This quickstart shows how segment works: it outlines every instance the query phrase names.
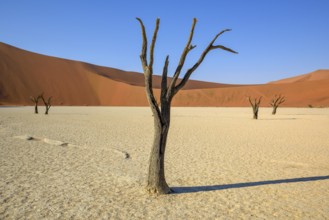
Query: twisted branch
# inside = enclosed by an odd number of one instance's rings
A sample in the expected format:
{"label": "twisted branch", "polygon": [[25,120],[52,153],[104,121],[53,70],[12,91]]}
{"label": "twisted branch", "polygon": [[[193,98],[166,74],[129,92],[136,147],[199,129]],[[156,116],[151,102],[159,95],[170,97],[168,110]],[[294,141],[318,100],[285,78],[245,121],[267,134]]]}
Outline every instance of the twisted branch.
{"label": "twisted branch", "polygon": [[197,19],[195,18],[194,17],[193,21],[189,37],[186,45],[184,49],[180,58],[180,60],[173,77],[168,89],[168,93],[167,96],[168,100],[172,98],[174,94],[174,89],[176,85],[176,82],[180,74],[185,62],[187,54],[193,49],[197,46],[195,46],[191,45],[192,40],[193,38],[195,26],[197,22]]}
{"label": "twisted branch", "polygon": [[285,97],[280,94],[279,96],[275,95],[276,96],[272,99],[270,104],[272,105],[270,106],[277,107],[284,102],[285,102]]}
{"label": "twisted branch", "polygon": [[157,34],[159,27],[160,19],[156,19],[156,25],[152,40],[150,52],[150,65],[148,65],[147,58],[147,38],[145,28],[143,23],[141,19],[140,18],[136,18],[139,22],[141,26],[143,43],[142,44],[142,48],[140,56],[144,72],[145,82],[145,86],[147,94],[147,97],[151,107],[151,110],[158,120],[162,121],[161,116],[160,110],[158,104],[154,95],[152,82],[153,70],[154,48],[156,41]]}
{"label": "twisted branch", "polygon": [[179,90],[183,88],[189,79],[191,75],[200,65],[203,61],[207,54],[212,50],[217,49],[222,49],[236,54],[239,53],[229,48],[225,47],[221,45],[213,45],[219,36],[228,31],[231,31],[231,29],[225,29],[216,35],[203,52],[197,62],[189,69],[188,69],[183,78],[181,82],[176,86],[174,90],[174,94],[176,94]]}

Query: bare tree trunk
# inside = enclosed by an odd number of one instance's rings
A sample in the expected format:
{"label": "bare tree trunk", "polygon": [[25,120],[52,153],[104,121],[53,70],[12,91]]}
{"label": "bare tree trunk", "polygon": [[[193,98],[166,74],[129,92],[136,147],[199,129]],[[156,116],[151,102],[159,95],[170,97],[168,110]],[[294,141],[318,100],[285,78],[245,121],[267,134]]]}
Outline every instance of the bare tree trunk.
{"label": "bare tree trunk", "polygon": [[35,114],[38,114],[38,104],[39,103],[35,102]]}
{"label": "bare tree trunk", "polygon": [[258,107],[254,107],[253,110],[253,119],[258,119]]}
{"label": "bare tree trunk", "polygon": [[33,102],[34,102],[35,106],[34,110],[35,108],[35,112],[33,113],[38,114],[38,102],[41,97],[41,95],[40,95],[36,97],[30,96],[30,100]]}
{"label": "bare tree trunk", "polygon": [[259,106],[260,106],[261,101],[262,97],[260,97],[257,101],[257,98],[254,99],[254,101],[250,99],[252,98],[248,97],[250,105],[252,106],[253,112],[253,119],[258,119]]}
{"label": "bare tree trunk", "polygon": [[160,19],[156,19],[156,25],[150,47],[150,52],[149,61],[147,58],[147,37],[144,25],[140,18],[136,18],[139,22],[141,26],[143,43],[142,44],[142,50],[140,56],[141,61],[144,73],[146,94],[150,106],[154,117],[154,137],[153,144],[150,156],[147,185],[147,190],[153,194],[166,194],[172,192],[168,185],[165,178],[165,164],[164,164],[166,144],[170,125],[170,112],[172,99],[177,92],[184,87],[191,75],[203,61],[206,56],[211,50],[220,49],[234,53],[238,53],[231,49],[220,45],[213,45],[218,37],[225,32],[230,31],[230,29],[226,29],[217,34],[200,56],[199,60],[189,69],[186,72],[182,80],[177,84],[177,80],[184,65],[187,54],[195,47],[191,43],[193,36],[195,25],[197,20],[193,18],[193,22],[189,38],[181,56],[180,60],[169,86],[167,83],[167,76],[169,61],[169,56],[166,57],[162,75],[161,88],[160,102],[159,104],[154,96],[152,82],[154,55],[154,49],[159,27]]}
{"label": "bare tree trunk", "polygon": [[49,110],[51,106],[52,105],[47,105],[45,106],[46,108],[45,114],[48,115]]}
{"label": "bare tree trunk", "polygon": [[154,127],[154,139],[149,162],[148,180],[147,185],[147,189],[150,193],[161,194],[167,194],[171,192],[171,191],[166,181],[165,176],[165,164],[164,166],[165,152],[166,144],[169,130],[169,126],[162,125],[155,120]]}
{"label": "bare tree trunk", "polygon": [[46,109],[45,114],[48,115],[49,110],[51,106],[51,98],[53,97],[49,97],[47,101],[45,99],[43,95],[43,94],[40,96],[44,104]]}
{"label": "bare tree trunk", "polygon": [[271,100],[270,104],[273,108],[272,113],[272,115],[275,115],[278,107],[284,102],[285,102],[285,97],[280,94],[281,95],[275,95],[273,99]]}

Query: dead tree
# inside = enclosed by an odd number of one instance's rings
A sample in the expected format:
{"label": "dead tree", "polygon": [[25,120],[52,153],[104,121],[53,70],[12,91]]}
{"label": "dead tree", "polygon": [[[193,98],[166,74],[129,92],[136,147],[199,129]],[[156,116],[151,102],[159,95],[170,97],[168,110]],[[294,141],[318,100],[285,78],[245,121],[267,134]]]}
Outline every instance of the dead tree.
{"label": "dead tree", "polygon": [[45,99],[42,93],[41,98],[46,108],[45,114],[47,115],[51,106],[51,98],[53,97],[50,96],[47,101]]}
{"label": "dead tree", "polygon": [[272,113],[272,115],[275,115],[278,107],[284,102],[285,102],[285,97],[280,94],[281,95],[275,95],[273,99],[271,100],[270,104],[273,108]]}
{"label": "dead tree", "polygon": [[140,24],[142,33],[142,47],[140,57],[144,73],[146,94],[151,109],[154,116],[154,137],[153,144],[150,156],[148,173],[147,188],[148,191],[153,194],[166,194],[172,192],[165,179],[164,159],[167,140],[170,124],[170,117],[171,103],[174,96],[182,89],[189,79],[191,75],[199,66],[210,51],[216,49],[222,49],[234,53],[238,53],[231,49],[220,45],[214,45],[217,38],[225,32],[230,31],[229,28],[218,33],[204,50],[195,64],[189,69],[185,73],[183,77],[180,81],[178,79],[185,62],[185,60],[189,52],[197,46],[191,44],[197,19],[194,18],[189,37],[186,45],[181,55],[179,63],[169,84],[167,79],[169,60],[169,56],[166,56],[162,73],[161,87],[160,100],[159,105],[154,95],[152,83],[154,55],[154,50],[159,27],[160,19],[156,19],[156,26],[153,35],[152,41],[150,45],[149,61],[147,57],[147,38],[144,25],[141,19],[137,18]]}
{"label": "dead tree", "polygon": [[256,98],[253,100],[252,101],[250,97],[248,97],[249,102],[252,107],[253,111],[253,119],[258,119],[259,106],[260,106],[261,101],[262,97],[258,98],[258,99]]}
{"label": "dead tree", "polygon": [[36,96],[38,97],[30,96],[30,99],[33,103],[34,101],[35,107],[35,114],[38,114],[38,102],[42,95],[43,94]]}

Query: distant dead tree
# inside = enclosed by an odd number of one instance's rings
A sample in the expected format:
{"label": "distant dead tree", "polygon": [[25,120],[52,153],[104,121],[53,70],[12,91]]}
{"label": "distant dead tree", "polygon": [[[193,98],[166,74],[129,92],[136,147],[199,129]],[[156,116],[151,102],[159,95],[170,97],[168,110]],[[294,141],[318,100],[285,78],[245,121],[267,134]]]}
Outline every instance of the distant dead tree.
{"label": "distant dead tree", "polygon": [[153,144],[150,156],[148,173],[147,188],[148,192],[152,194],[169,194],[171,191],[165,179],[164,159],[167,140],[170,124],[170,117],[171,103],[174,96],[182,89],[189,79],[191,75],[199,66],[210,51],[216,49],[222,49],[234,53],[238,53],[228,48],[221,45],[214,45],[217,38],[225,32],[230,31],[229,28],[218,33],[204,50],[195,64],[189,69],[185,73],[182,79],[178,81],[180,74],[185,62],[185,60],[189,52],[197,46],[191,44],[197,19],[194,17],[189,37],[186,45],[181,55],[179,63],[173,75],[171,82],[169,83],[167,79],[169,60],[169,56],[166,57],[162,73],[160,100],[160,106],[158,103],[154,95],[152,83],[154,55],[154,51],[160,19],[156,19],[156,25],[150,47],[149,61],[147,58],[147,37],[144,25],[140,18],[136,18],[140,23],[142,34],[142,47],[140,57],[143,69],[145,81],[145,86],[147,98],[154,117],[154,137]]}
{"label": "distant dead tree", "polygon": [[33,103],[34,101],[35,107],[35,114],[38,114],[38,102],[41,97],[43,94],[39,95],[37,97],[31,96],[30,95],[30,99]]}
{"label": "distant dead tree", "polygon": [[41,98],[46,108],[45,114],[47,115],[49,110],[51,106],[51,97],[52,99],[51,95],[46,102],[46,100],[43,95],[42,93]]}
{"label": "distant dead tree", "polygon": [[253,101],[249,96],[248,98],[249,102],[252,107],[253,111],[253,119],[258,119],[259,106],[260,106],[261,101],[262,97],[257,98],[259,99],[255,98]]}
{"label": "distant dead tree", "polygon": [[280,94],[281,95],[275,95],[273,99],[271,100],[270,104],[273,108],[272,113],[272,115],[275,115],[278,107],[284,102],[285,102],[285,97]]}

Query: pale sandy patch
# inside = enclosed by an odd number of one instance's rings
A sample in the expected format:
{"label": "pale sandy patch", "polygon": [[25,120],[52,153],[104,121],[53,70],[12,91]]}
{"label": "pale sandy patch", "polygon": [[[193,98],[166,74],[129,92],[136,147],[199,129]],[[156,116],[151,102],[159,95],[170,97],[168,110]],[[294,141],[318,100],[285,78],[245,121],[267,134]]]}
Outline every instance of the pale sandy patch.
{"label": "pale sandy patch", "polygon": [[156,197],[147,195],[144,189],[148,160],[153,134],[153,119],[149,108],[99,107],[55,107],[51,108],[48,116],[41,114],[33,115],[33,107],[0,108],[0,219],[206,219],[329,219],[329,109],[278,108],[278,114],[272,117],[270,108],[260,108],[259,120],[253,120],[251,108],[172,108],[172,121],[167,148],[166,171],[168,183],[177,193],[169,195]]}

